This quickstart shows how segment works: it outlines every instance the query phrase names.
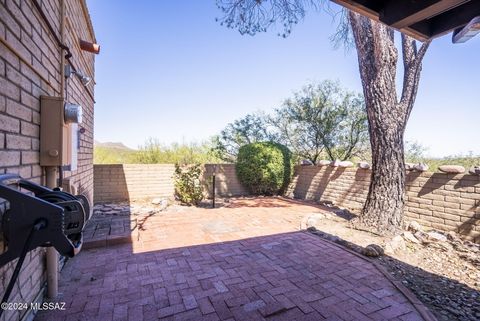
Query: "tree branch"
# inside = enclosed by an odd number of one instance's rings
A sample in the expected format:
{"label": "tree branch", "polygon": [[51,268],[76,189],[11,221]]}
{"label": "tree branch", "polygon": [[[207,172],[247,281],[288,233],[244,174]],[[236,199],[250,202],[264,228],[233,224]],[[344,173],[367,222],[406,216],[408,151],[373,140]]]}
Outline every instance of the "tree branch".
{"label": "tree branch", "polygon": [[400,103],[407,107],[407,111],[405,121],[407,120],[413,107],[419,83],[420,73],[422,66],[422,61],[429,46],[431,41],[425,41],[417,52],[416,43],[414,39],[406,35],[402,34],[402,46],[404,69],[403,88]]}

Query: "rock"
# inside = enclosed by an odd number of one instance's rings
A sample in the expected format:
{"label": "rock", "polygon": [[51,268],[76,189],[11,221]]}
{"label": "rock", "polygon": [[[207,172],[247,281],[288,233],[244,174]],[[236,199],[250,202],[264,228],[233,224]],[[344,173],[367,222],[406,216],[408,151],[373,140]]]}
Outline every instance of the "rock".
{"label": "rock", "polygon": [[423,172],[427,171],[429,168],[429,166],[425,163],[419,163],[415,165],[414,168],[416,171]]}
{"label": "rock", "polygon": [[465,172],[465,168],[463,166],[455,165],[442,165],[437,168],[442,172],[447,173],[458,174],[463,173]]}
{"label": "rock", "polygon": [[446,236],[449,241],[456,242],[461,242],[461,240],[458,236],[454,231],[449,231]]}
{"label": "rock", "polygon": [[443,242],[447,241],[447,237],[444,235],[438,232],[434,231],[429,231],[431,232],[426,233],[428,239],[437,242]]}
{"label": "rock", "polygon": [[433,243],[429,243],[428,246],[434,248],[447,252],[451,251],[454,248],[449,243],[443,242],[431,242]]}
{"label": "rock", "polygon": [[357,164],[359,168],[364,169],[369,169],[370,167],[369,163],[364,161],[360,162],[357,163]]}
{"label": "rock", "polygon": [[168,206],[168,201],[165,199],[164,198],[160,204],[159,209],[160,211],[164,211]]}
{"label": "rock", "polygon": [[394,251],[392,247],[389,243],[386,243],[385,246],[384,253],[387,254],[393,255],[394,253]]}
{"label": "rock", "polygon": [[414,233],[419,231],[423,231],[423,229],[421,225],[418,222],[414,221],[410,221],[408,225],[407,231],[408,230]]}
{"label": "rock", "polygon": [[414,170],[415,164],[413,163],[405,163],[405,167],[407,171],[412,170]]}
{"label": "rock", "polygon": [[419,244],[421,243],[411,232],[407,231],[408,232],[404,232],[402,235],[405,240],[410,242],[413,243]]}
{"label": "rock", "polygon": [[342,161],[338,163],[338,167],[346,168],[354,166],[352,165],[354,164],[350,161]]}
{"label": "rock", "polygon": [[309,166],[313,165],[313,162],[309,160],[304,159],[304,160],[301,161],[301,166]]}
{"label": "rock", "polygon": [[381,256],[384,254],[384,250],[381,246],[374,244],[368,244],[363,251],[363,254],[370,257],[376,257]]}
{"label": "rock", "polygon": [[469,169],[469,173],[472,175],[480,175],[480,166],[473,166]]}
{"label": "rock", "polygon": [[422,243],[430,243],[428,239],[428,235],[424,232],[422,231],[418,231],[414,233],[414,236]]}
{"label": "rock", "polygon": [[306,228],[313,227],[318,224],[319,221],[325,218],[326,217],[322,214],[320,213],[316,213],[314,214],[309,216],[306,221]]}
{"label": "rock", "polygon": [[333,207],[334,205],[332,201],[325,200],[323,201],[318,201],[318,204],[329,207]]}
{"label": "rock", "polygon": [[330,162],[330,166],[334,167],[338,167],[340,163],[340,162],[339,160],[335,160],[335,161]]}
{"label": "rock", "polygon": [[332,162],[329,160],[320,160],[317,165],[320,166],[327,166],[331,164]]}
{"label": "rock", "polygon": [[398,236],[393,237],[391,241],[389,242],[388,243],[392,250],[395,252],[399,250],[403,251],[406,250],[406,245],[404,240],[402,236],[400,235],[396,235]]}
{"label": "rock", "polygon": [[155,208],[155,210],[159,210],[161,211],[165,210],[168,206],[168,200],[160,198],[154,198],[151,202],[151,204],[160,206],[157,208]]}

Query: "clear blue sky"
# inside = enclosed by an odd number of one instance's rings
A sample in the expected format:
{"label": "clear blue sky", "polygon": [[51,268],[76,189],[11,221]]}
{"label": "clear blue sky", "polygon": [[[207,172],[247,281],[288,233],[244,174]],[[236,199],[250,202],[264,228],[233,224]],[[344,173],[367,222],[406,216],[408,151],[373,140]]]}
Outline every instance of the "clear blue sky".
{"label": "clear blue sky", "polygon": [[[325,12],[310,12],[287,39],[278,37],[275,30],[254,36],[242,36],[236,31],[221,26],[214,20],[221,15],[213,0],[163,1],[89,0],[88,3],[101,53],[96,58],[96,72],[95,139],[102,142],[122,142],[135,149],[149,137],[156,137],[165,144],[205,140],[219,132],[226,124],[251,112],[262,110],[268,112],[308,82],[329,79],[339,80],[346,88],[361,92],[356,53],[353,48],[348,54],[342,49],[334,50],[329,38],[334,32],[337,24]],[[470,152],[480,155],[480,82],[480,35],[464,44],[451,45],[451,36],[447,35],[433,42],[425,59],[418,96],[406,132],[406,140],[415,140],[428,147],[430,156],[441,156]]]}

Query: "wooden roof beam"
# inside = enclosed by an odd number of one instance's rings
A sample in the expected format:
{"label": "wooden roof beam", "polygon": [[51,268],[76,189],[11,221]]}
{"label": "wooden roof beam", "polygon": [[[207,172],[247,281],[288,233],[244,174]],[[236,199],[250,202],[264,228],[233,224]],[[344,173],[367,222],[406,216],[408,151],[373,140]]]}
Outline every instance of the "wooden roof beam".
{"label": "wooden roof beam", "polygon": [[451,9],[470,1],[471,0],[424,0],[420,1],[416,0],[389,0],[379,14],[379,20],[397,29],[402,29],[424,20],[431,18]]}
{"label": "wooden roof beam", "polygon": [[480,16],[480,1],[470,1],[447,12],[429,19],[410,26],[409,28],[419,33],[425,34],[431,37],[438,37],[450,32],[457,28],[464,26],[475,17]]}

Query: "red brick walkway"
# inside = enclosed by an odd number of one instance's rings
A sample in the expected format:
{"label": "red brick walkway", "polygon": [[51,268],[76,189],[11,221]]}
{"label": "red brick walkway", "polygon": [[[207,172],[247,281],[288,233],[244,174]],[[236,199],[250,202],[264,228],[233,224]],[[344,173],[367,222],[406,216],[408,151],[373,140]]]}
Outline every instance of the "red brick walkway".
{"label": "red brick walkway", "polygon": [[[134,251],[135,244],[127,244],[84,251],[78,256],[67,263],[61,274],[59,301],[66,301],[66,311],[42,311],[35,320],[99,320],[103,321],[142,320],[327,320],[423,320],[410,302],[370,263],[336,246],[305,232],[286,232],[265,236],[258,236],[231,241],[172,248],[153,249],[153,235],[164,235],[162,229],[151,230],[147,251]],[[288,205],[283,210],[270,208],[270,216],[287,210]],[[223,228],[219,234],[240,233]],[[181,226],[174,225],[180,235],[188,236],[182,233]],[[251,215],[255,208],[242,209]],[[223,209],[226,215],[232,214],[232,209]],[[210,228],[213,234],[220,229]],[[214,226],[216,221],[210,221]]]}

